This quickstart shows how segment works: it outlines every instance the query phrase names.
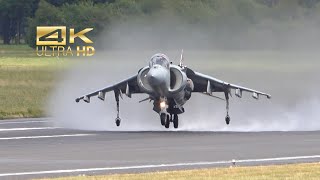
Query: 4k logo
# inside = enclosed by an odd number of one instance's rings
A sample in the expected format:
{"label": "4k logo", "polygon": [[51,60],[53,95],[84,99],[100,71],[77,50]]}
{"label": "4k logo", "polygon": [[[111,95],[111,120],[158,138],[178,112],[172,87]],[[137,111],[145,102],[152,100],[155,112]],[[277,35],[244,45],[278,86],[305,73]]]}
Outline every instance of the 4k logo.
{"label": "4k logo", "polygon": [[[38,26],[37,29],[37,38],[36,45],[46,45],[44,46],[50,45],[54,45],[63,46],[67,45],[66,26]],[[75,34],[74,28],[70,28],[69,41],[67,41],[71,44],[74,43],[74,39],[77,37],[81,39],[86,43],[93,43],[89,38],[85,36],[85,32],[86,33],[94,29],[92,28],[87,28],[82,30]]]}
{"label": "4k logo", "polygon": [[95,51],[94,47],[86,45],[78,46],[70,46],[69,44],[75,43],[75,39],[77,38],[81,39],[84,43],[89,44],[93,43],[85,34],[93,30],[93,28],[86,28],[76,33],[75,32],[74,28],[70,28],[68,32],[66,26],[37,26],[36,46],[36,52],[38,56],[75,56],[73,55],[80,56],[90,56],[94,55]]}

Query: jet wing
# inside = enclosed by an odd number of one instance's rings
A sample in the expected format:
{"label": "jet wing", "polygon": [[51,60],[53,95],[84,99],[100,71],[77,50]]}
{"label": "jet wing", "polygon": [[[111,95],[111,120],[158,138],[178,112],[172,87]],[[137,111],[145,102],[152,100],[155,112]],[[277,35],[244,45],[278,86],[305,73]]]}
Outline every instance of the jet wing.
{"label": "jet wing", "polygon": [[99,99],[104,100],[105,98],[105,93],[108,92],[113,91],[121,96],[122,93],[124,93],[129,97],[131,97],[131,94],[136,93],[142,93],[140,90],[140,89],[137,82],[137,75],[134,75],[129,78],[119,82],[119,83],[102,88],[101,89],[96,91],[82,96],[76,99],[76,102],[78,102],[81,100],[83,100],[88,103],[90,102],[90,98],[93,96],[98,96]]}
{"label": "jet wing", "polygon": [[253,98],[258,99],[259,95],[266,96],[269,100],[272,96],[266,93],[255,90],[237,85],[228,83],[210,76],[197,72],[194,71],[188,68],[186,72],[188,77],[189,78],[193,81],[194,85],[194,91],[192,92],[200,92],[208,94],[212,95],[210,94],[213,92],[221,92],[230,93],[231,89],[234,89],[235,91],[236,96],[241,97],[243,91],[252,93]]}

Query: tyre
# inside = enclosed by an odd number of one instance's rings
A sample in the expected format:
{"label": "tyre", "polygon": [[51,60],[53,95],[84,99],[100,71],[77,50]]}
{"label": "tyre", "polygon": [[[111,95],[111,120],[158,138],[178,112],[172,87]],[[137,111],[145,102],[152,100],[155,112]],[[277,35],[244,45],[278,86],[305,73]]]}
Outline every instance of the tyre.
{"label": "tyre", "polygon": [[176,114],[174,114],[173,122],[174,128],[178,128],[178,124],[179,120],[178,119],[178,115]]}
{"label": "tyre", "polygon": [[166,114],[164,113],[163,112],[160,116],[161,125],[164,126],[166,122]]}
{"label": "tyre", "polygon": [[170,118],[166,119],[165,126],[165,128],[169,128],[170,126],[170,119],[168,119]]}
{"label": "tyre", "polygon": [[226,116],[225,120],[227,125],[229,125],[230,121],[230,117],[228,116]]}
{"label": "tyre", "polygon": [[121,121],[118,117],[115,122],[116,122],[116,126],[120,126],[120,123]]}

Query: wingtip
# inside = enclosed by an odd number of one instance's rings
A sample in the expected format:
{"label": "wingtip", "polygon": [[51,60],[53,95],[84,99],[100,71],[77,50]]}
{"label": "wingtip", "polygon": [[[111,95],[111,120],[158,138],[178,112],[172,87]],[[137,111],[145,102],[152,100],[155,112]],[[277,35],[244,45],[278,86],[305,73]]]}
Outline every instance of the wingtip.
{"label": "wingtip", "polygon": [[271,95],[267,95],[267,98],[270,99],[271,99]]}

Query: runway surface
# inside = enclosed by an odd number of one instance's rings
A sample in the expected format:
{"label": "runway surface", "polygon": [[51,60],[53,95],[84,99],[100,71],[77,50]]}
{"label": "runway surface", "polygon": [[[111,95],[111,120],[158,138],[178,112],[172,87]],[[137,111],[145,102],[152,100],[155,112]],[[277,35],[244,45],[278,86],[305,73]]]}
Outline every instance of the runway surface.
{"label": "runway surface", "polygon": [[39,119],[28,119],[0,121],[0,179],[25,179],[47,177],[56,177],[74,175],[83,175],[142,172],[151,171],[185,169],[222,166],[230,166],[233,161],[238,165],[256,165],[304,162],[320,162],[320,131],[306,132],[221,132],[170,132],[166,131],[160,132],[105,132],[70,130],[50,126],[50,119],[41,118]]}

